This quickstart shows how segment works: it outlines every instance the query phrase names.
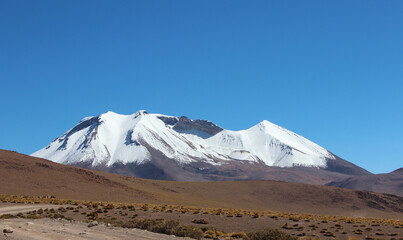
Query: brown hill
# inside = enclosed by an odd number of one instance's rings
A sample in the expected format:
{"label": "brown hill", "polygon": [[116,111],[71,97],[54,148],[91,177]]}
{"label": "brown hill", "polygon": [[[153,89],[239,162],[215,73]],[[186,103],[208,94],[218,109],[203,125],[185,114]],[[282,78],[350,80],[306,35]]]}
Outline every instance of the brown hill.
{"label": "brown hill", "polygon": [[329,186],[333,186],[352,189],[358,190],[362,190],[387,193],[397,195],[403,197],[403,167],[392,172],[384,174],[367,175],[363,176],[358,176],[352,177],[338,181],[336,181],[326,184]]}
{"label": "brown hill", "polygon": [[272,181],[181,182],[154,180],[149,180],[108,173],[82,169],[75,167],[58,164],[42,159],[0,149],[0,194],[15,195],[53,195],[59,198],[90,200],[168,204],[203,207],[230,208],[265,210],[351,216],[401,217],[403,210],[403,198],[397,196],[323,186]]}

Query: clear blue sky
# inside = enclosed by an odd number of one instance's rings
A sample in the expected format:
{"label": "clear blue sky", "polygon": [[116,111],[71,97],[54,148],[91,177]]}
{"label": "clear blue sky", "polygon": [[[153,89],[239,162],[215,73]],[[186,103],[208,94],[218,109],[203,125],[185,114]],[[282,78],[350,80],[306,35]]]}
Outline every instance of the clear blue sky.
{"label": "clear blue sky", "polygon": [[247,129],[265,119],[291,130],[306,137],[345,159],[376,173],[391,171],[403,166],[403,1],[238,1],[234,0],[172,1],[81,1],[1,0],[0,6],[0,148],[29,154],[41,148],[76,124],[82,117],[100,114],[108,110],[128,115],[143,108],[149,112],[211,120],[225,128],[233,130]]}

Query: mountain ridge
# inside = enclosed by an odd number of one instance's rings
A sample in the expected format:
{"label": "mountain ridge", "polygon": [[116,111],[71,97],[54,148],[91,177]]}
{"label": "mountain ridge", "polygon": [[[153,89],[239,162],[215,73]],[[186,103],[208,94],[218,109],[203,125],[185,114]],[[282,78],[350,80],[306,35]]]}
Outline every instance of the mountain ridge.
{"label": "mountain ridge", "polygon": [[331,182],[325,185],[352,189],[356,189],[368,191],[379,192],[387,193],[403,197],[403,167],[393,171],[389,173],[376,174],[372,175],[359,176],[349,177],[349,178]]}

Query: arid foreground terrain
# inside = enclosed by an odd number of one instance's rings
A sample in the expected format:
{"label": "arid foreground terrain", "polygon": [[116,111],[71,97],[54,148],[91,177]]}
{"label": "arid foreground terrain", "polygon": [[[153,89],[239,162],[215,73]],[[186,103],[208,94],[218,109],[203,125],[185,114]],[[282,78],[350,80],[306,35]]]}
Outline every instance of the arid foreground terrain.
{"label": "arid foreground terrain", "polygon": [[[84,228],[92,221],[102,223],[95,228],[118,227],[147,229],[156,232],[196,238],[215,238],[228,239],[232,238],[257,239],[265,234],[280,236],[281,232],[255,232],[260,230],[278,229],[284,232],[284,239],[302,238],[337,239],[402,239],[403,231],[403,198],[391,195],[344,189],[332,187],[270,181],[210,182],[180,182],[147,180],[119,175],[87,170],[58,164],[9,151],[0,150],[0,186],[1,202],[0,209],[13,205],[20,206],[34,206],[38,204],[52,204],[53,206],[41,207],[25,212],[1,214],[1,227],[8,221],[15,221],[19,224],[40,221],[63,221],[65,231],[69,232],[68,227],[85,222]],[[87,233],[72,237],[91,239]],[[10,233],[6,236],[11,238],[14,233]],[[106,240],[108,235],[104,234]]]}
{"label": "arid foreground terrain", "polygon": [[[101,223],[92,227],[88,227],[88,223],[62,218],[39,218],[35,219],[17,218],[4,218],[0,220],[0,227],[7,232],[2,236],[0,236],[0,239],[20,240],[35,239],[56,239],[60,240],[75,239],[121,239],[125,240],[132,239],[158,240],[189,239],[191,238],[181,238],[164,234],[155,233],[144,230],[134,228],[130,229],[106,225]],[[40,211],[49,207],[54,207],[54,205],[45,204],[39,204],[23,205],[19,204],[7,205],[1,204],[0,216],[11,216],[7,212],[19,211],[22,213],[30,209],[34,208]]]}

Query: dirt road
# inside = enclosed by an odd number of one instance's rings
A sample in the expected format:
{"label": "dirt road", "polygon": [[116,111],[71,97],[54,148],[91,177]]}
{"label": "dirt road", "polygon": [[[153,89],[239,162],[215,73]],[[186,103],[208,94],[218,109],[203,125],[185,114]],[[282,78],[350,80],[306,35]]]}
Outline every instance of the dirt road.
{"label": "dirt road", "polygon": [[60,207],[67,207],[65,206],[60,205],[42,204],[38,204],[32,205],[34,204],[24,205],[14,205],[16,204],[10,205],[4,205],[0,204],[0,215],[7,214],[13,214],[13,215],[17,214],[21,212],[23,213],[31,211],[40,209],[41,207],[42,209],[49,208],[54,208],[56,209]]}
{"label": "dirt road", "polygon": [[[191,239],[189,238],[182,238],[149,232],[144,230],[136,229],[131,229],[108,227],[102,224],[89,228],[88,223],[84,223],[75,221],[71,222],[63,219],[58,220],[56,219],[23,219],[18,218],[14,219],[0,219],[0,240],[6,239],[11,240],[31,240],[54,239],[66,240],[69,239],[122,239],[157,240],[178,240]],[[33,211],[42,208],[57,208],[61,205],[23,205],[15,206],[4,206],[0,207],[0,215],[5,214],[15,214],[21,212]],[[3,233],[3,229],[10,229],[14,232],[5,234]]]}

